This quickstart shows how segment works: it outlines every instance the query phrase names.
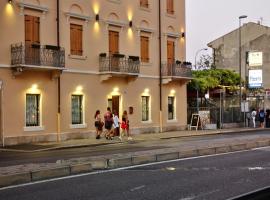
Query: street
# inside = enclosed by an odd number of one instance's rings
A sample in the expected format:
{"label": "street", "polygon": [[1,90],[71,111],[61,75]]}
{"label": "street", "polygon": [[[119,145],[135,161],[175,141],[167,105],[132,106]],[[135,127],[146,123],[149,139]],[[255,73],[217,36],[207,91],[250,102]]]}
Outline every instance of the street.
{"label": "street", "polygon": [[162,200],[167,199],[173,200],[210,199],[225,199],[261,188],[265,187],[270,185],[270,160],[269,155],[270,151],[270,147],[253,150],[227,154],[187,159],[183,159],[178,161],[169,161],[157,164],[151,164],[135,167],[125,168],[108,171],[95,172],[80,176],[61,178],[57,180],[46,181],[7,189],[0,189],[0,199],[11,200],[17,200],[36,199],[41,200],[49,199],[53,200],[68,199],[84,200],[95,199],[105,200],[148,199]]}
{"label": "street", "polygon": [[151,150],[163,149],[176,147],[180,147],[185,149],[203,146],[210,146],[214,144],[230,144],[236,141],[246,141],[254,139],[263,139],[269,137],[269,133],[268,130],[259,130],[254,132],[244,133],[233,133],[227,134],[225,133],[221,134],[190,137],[173,138],[148,141],[139,141],[131,143],[118,143],[109,145],[99,146],[94,146],[74,148],[51,150],[47,151],[35,152],[12,152],[0,151],[0,167],[5,167],[14,165],[18,165],[30,163],[54,163],[58,160],[62,160],[76,158],[98,156],[105,156],[109,154],[118,154],[130,152],[137,152]]}

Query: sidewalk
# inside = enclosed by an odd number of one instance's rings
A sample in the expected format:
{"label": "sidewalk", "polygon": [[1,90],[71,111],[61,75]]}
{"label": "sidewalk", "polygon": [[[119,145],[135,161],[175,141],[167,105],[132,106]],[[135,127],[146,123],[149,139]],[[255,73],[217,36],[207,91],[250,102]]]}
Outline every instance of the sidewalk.
{"label": "sidewalk", "polygon": [[[120,153],[107,153],[97,156],[90,156],[66,159],[55,162],[39,163],[36,164],[30,163],[5,167],[0,167],[0,188],[6,186],[32,182],[41,180],[48,179],[82,173],[87,173],[96,170],[103,170],[129,166],[175,159],[200,156],[247,150],[255,148],[270,146],[270,135],[264,133],[252,134],[248,134],[255,131],[267,132],[267,129],[234,128],[234,129],[213,130],[201,131],[178,131],[161,133],[133,135],[133,139],[131,142],[140,144],[144,143],[157,144],[161,143],[167,139],[173,139],[166,142],[167,146],[161,146],[160,148],[137,151],[127,151]],[[55,149],[82,147],[106,145],[122,143],[128,146],[130,141],[121,142],[119,139],[109,140],[103,139],[97,140],[93,137],[88,139],[71,140],[58,143],[57,142],[43,143],[15,146],[0,150],[3,151],[17,151],[30,152],[43,151]],[[227,134],[222,139],[214,137],[215,138],[205,137],[197,137],[195,136],[214,135],[217,134]],[[244,133],[239,135],[232,136],[235,133]],[[174,138],[183,138],[183,140],[174,140]]]}
{"label": "sidewalk", "polygon": [[[107,140],[103,137],[97,141],[93,135],[91,138],[85,139],[79,139],[69,140],[57,142],[47,142],[27,144],[10,146],[2,148],[0,150],[4,151],[31,152],[36,152],[52,150],[57,149],[72,148],[79,147],[96,146],[107,145],[111,144],[122,143],[116,136],[113,140]],[[251,132],[265,129],[255,128],[233,128],[233,129],[229,129],[207,130],[199,130],[197,131],[193,130],[175,131],[159,133],[136,134],[132,136],[134,142],[139,141],[147,141],[163,139],[175,138],[186,137],[197,136],[210,135],[226,133],[245,132]]]}

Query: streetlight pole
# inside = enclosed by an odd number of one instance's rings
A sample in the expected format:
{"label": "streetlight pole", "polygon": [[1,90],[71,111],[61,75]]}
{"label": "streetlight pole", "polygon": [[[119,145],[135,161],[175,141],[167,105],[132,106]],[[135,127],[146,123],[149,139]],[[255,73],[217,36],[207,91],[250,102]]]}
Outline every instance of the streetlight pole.
{"label": "streetlight pole", "polygon": [[[242,83],[241,78],[242,80],[242,75],[241,68],[242,70],[241,63],[242,65],[241,53],[242,49],[241,48],[241,19],[244,19],[248,17],[246,15],[242,15],[240,16],[239,17],[239,70],[240,80],[239,89],[240,87],[239,100],[240,112],[241,114],[241,110],[242,94]],[[245,119],[245,114],[244,117]]]}
{"label": "streetlight pole", "polygon": [[[197,96],[196,101],[196,105],[197,113],[199,113],[199,108],[198,99],[199,97],[198,84],[196,84],[196,98]],[[200,49],[196,52],[195,56],[195,60],[194,67],[196,71],[197,69],[197,56],[199,52],[209,50],[206,48],[202,48],[204,49]]]}

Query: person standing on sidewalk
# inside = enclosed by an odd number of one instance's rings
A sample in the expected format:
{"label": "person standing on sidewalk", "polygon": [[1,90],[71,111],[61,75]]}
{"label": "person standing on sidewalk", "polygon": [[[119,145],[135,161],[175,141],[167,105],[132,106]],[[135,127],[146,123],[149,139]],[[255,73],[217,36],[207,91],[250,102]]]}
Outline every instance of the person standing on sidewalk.
{"label": "person standing on sidewalk", "polygon": [[114,131],[114,136],[119,136],[120,135],[119,132],[120,132],[119,128],[119,124],[120,122],[119,121],[118,114],[114,109],[113,121],[114,121],[113,125]]}
{"label": "person standing on sidewalk", "polygon": [[259,114],[260,128],[264,128],[264,127],[265,113],[263,109],[261,109],[259,113]]}
{"label": "person standing on sidewalk", "polygon": [[255,109],[253,107],[251,114],[251,115],[252,120],[253,124],[254,129],[256,126],[256,121],[255,121],[257,113]]}
{"label": "person standing on sidewalk", "polygon": [[100,110],[97,110],[94,117],[95,119],[95,125],[94,123],[96,130],[96,139],[100,139],[100,135],[102,134],[102,131],[104,123],[102,122],[100,114]]}
{"label": "person standing on sidewalk", "polygon": [[123,113],[122,118],[121,128],[122,130],[121,134],[119,138],[120,138],[121,141],[122,139],[122,138],[126,133],[128,137],[128,140],[132,140],[132,137],[130,136],[129,125],[129,121],[127,112],[126,109]]}
{"label": "person standing on sidewalk", "polygon": [[106,128],[105,137],[107,139],[112,139],[113,133],[112,127],[113,123],[113,115],[112,115],[110,107],[107,107],[107,110],[105,114],[104,114],[105,130]]}

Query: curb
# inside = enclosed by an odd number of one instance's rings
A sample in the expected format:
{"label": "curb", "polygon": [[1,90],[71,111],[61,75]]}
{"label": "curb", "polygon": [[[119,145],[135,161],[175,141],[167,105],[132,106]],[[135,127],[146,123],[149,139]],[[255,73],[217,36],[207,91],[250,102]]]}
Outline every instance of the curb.
{"label": "curb", "polygon": [[179,151],[172,149],[168,152],[164,153],[152,153],[134,156],[131,155],[129,156],[126,155],[113,158],[101,159],[91,161],[83,162],[78,162],[78,164],[64,165],[59,167],[49,168],[21,173],[0,176],[0,188],[18,184],[33,182],[41,180],[73,175],[73,174],[86,173],[90,172],[94,170],[103,170],[129,166],[143,164],[152,163],[162,161],[173,160],[181,158],[184,158],[200,156],[211,155],[240,151],[254,149],[252,148],[265,147],[270,146],[270,140],[264,140],[262,141],[248,141],[244,143],[233,144],[213,147],[209,147]]}

